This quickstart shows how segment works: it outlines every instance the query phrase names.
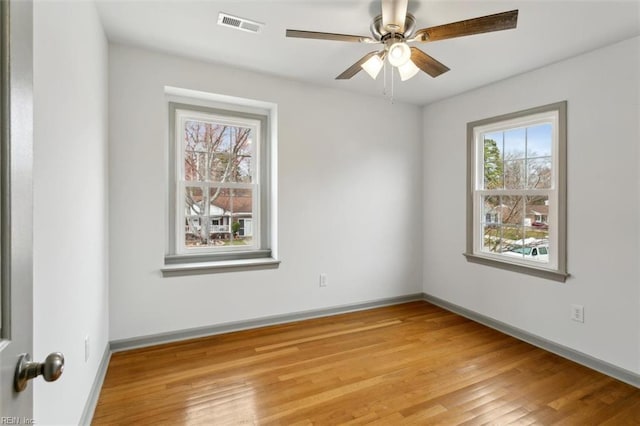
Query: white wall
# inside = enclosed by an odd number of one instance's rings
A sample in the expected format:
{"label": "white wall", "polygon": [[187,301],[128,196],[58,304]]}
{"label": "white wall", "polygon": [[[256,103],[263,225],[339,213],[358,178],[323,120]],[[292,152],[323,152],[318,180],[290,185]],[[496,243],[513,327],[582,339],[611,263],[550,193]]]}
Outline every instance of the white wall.
{"label": "white wall", "polygon": [[[36,1],[34,7],[34,360],[42,361],[52,351],[63,351],[66,361],[64,373],[57,382],[47,383],[40,379],[34,380],[34,415],[37,424],[78,424],[108,341],[108,314],[107,103],[107,43],[93,2],[52,2]],[[84,336],[90,336],[90,358],[85,364],[84,351]]]}
{"label": "white wall", "polygon": [[[639,172],[640,108],[640,38],[635,38],[424,107],[424,188],[425,194],[424,239],[424,292],[634,372],[640,372],[640,277],[639,272],[640,210]],[[466,131],[467,122],[555,102],[568,100],[568,269],[572,276],[563,284],[466,262],[462,254],[465,249]],[[584,325],[569,320],[570,304],[582,304],[586,308]]]}
{"label": "white wall", "polygon": [[[313,87],[273,77],[112,44],[110,48],[110,190],[110,338],[115,340],[348,304],[421,292],[422,193],[420,109],[411,105],[391,104],[388,100]],[[166,183],[166,122],[164,85],[277,103],[279,120],[278,170],[279,256],[282,262],[278,269],[163,278],[160,271],[165,251]],[[328,288],[318,288],[319,273],[328,273]]]}

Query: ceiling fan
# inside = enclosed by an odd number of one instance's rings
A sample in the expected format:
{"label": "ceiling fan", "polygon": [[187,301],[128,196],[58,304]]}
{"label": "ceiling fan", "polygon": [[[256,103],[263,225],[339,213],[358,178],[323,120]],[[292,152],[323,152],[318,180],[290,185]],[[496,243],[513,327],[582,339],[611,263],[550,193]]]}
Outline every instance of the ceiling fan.
{"label": "ceiling fan", "polygon": [[374,80],[383,67],[385,58],[394,67],[398,69],[402,81],[408,80],[421,70],[432,77],[436,77],[448,71],[448,67],[416,47],[407,45],[413,42],[430,42],[482,33],[512,29],[517,25],[518,9],[417,30],[414,16],[407,12],[408,0],[381,0],[381,15],[377,16],[370,25],[372,37],[353,35],[286,29],[286,37],[341,41],[384,45],[383,49],[368,53],[335,78],[340,80],[352,78],[363,68]]}

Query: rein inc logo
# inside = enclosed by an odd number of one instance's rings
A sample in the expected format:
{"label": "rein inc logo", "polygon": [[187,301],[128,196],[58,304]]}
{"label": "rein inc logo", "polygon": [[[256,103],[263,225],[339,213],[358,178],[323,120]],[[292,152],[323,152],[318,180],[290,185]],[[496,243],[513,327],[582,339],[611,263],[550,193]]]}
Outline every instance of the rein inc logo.
{"label": "rein inc logo", "polygon": [[12,417],[6,416],[2,416],[4,417],[0,417],[0,425],[31,425],[35,424],[35,420],[31,418],[14,416]]}

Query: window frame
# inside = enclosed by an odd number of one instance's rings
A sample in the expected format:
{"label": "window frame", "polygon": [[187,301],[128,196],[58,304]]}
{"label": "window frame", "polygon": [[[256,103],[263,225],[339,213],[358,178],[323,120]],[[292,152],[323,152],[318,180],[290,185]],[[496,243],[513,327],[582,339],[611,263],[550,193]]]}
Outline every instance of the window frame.
{"label": "window frame", "polygon": [[[165,251],[165,266],[162,270],[164,276],[179,275],[192,271],[203,272],[211,269],[263,265],[276,265],[280,262],[275,259],[273,251],[273,200],[272,175],[274,166],[272,140],[271,115],[269,111],[254,110],[231,104],[204,105],[200,101],[169,98],[167,102],[168,114],[168,201],[167,247]],[[254,152],[258,154],[252,166],[257,172],[255,176],[257,188],[254,195],[252,215],[254,246],[250,247],[203,248],[189,249],[184,248],[184,187],[189,185],[180,181],[184,168],[181,142],[179,121],[182,111],[188,111],[181,116],[193,116],[222,118],[229,123],[245,124],[250,121],[260,129]],[[208,186],[216,186],[214,182],[209,182]],[[234,186],[238,184],[224,184]]]}
{"label": "window frame", "polygon": [[[555,103],[467,123],[467,239],[465,256],[468,261],[563,282],[568,278],[566,258],[566,233],[567,229],[566,210],[567,199],[566,195],[567,179],[566,167],[567,133],[566,121],[567,117],[567,101]],[[552,160],[552,168],[551,189],[508,189],[490,190],[484,189],[484,141],[480,136],[493,131],[505,131],[548,122],[553,122]],[[549,207],[548,219],[553,226],[549,227],[549,250],[552,254],[548,264],[541,264],[532,260],[512,258],[499,254],[489,253],[482,250],[483,242],[482,224],[484,196],[492,195],[513,196],[522,196],[541,195],[549,197]]]}

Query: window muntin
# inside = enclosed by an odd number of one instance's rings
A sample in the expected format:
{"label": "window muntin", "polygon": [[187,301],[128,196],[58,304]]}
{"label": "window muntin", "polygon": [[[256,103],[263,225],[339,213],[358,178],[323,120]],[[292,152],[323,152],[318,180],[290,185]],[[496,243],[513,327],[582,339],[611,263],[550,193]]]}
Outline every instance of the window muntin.
{"label": "window muntin", "polygon": [[566,103],[560,103],[469,124],[470,182],[469,234],[467,246],[467,258],[481,257],[496,264],[505,263],[540,269],[544,269],[564,274],[565,265],[564,252],[564,222],[565,172],[559,168],[564,163],[565,147],[565,113]]}

